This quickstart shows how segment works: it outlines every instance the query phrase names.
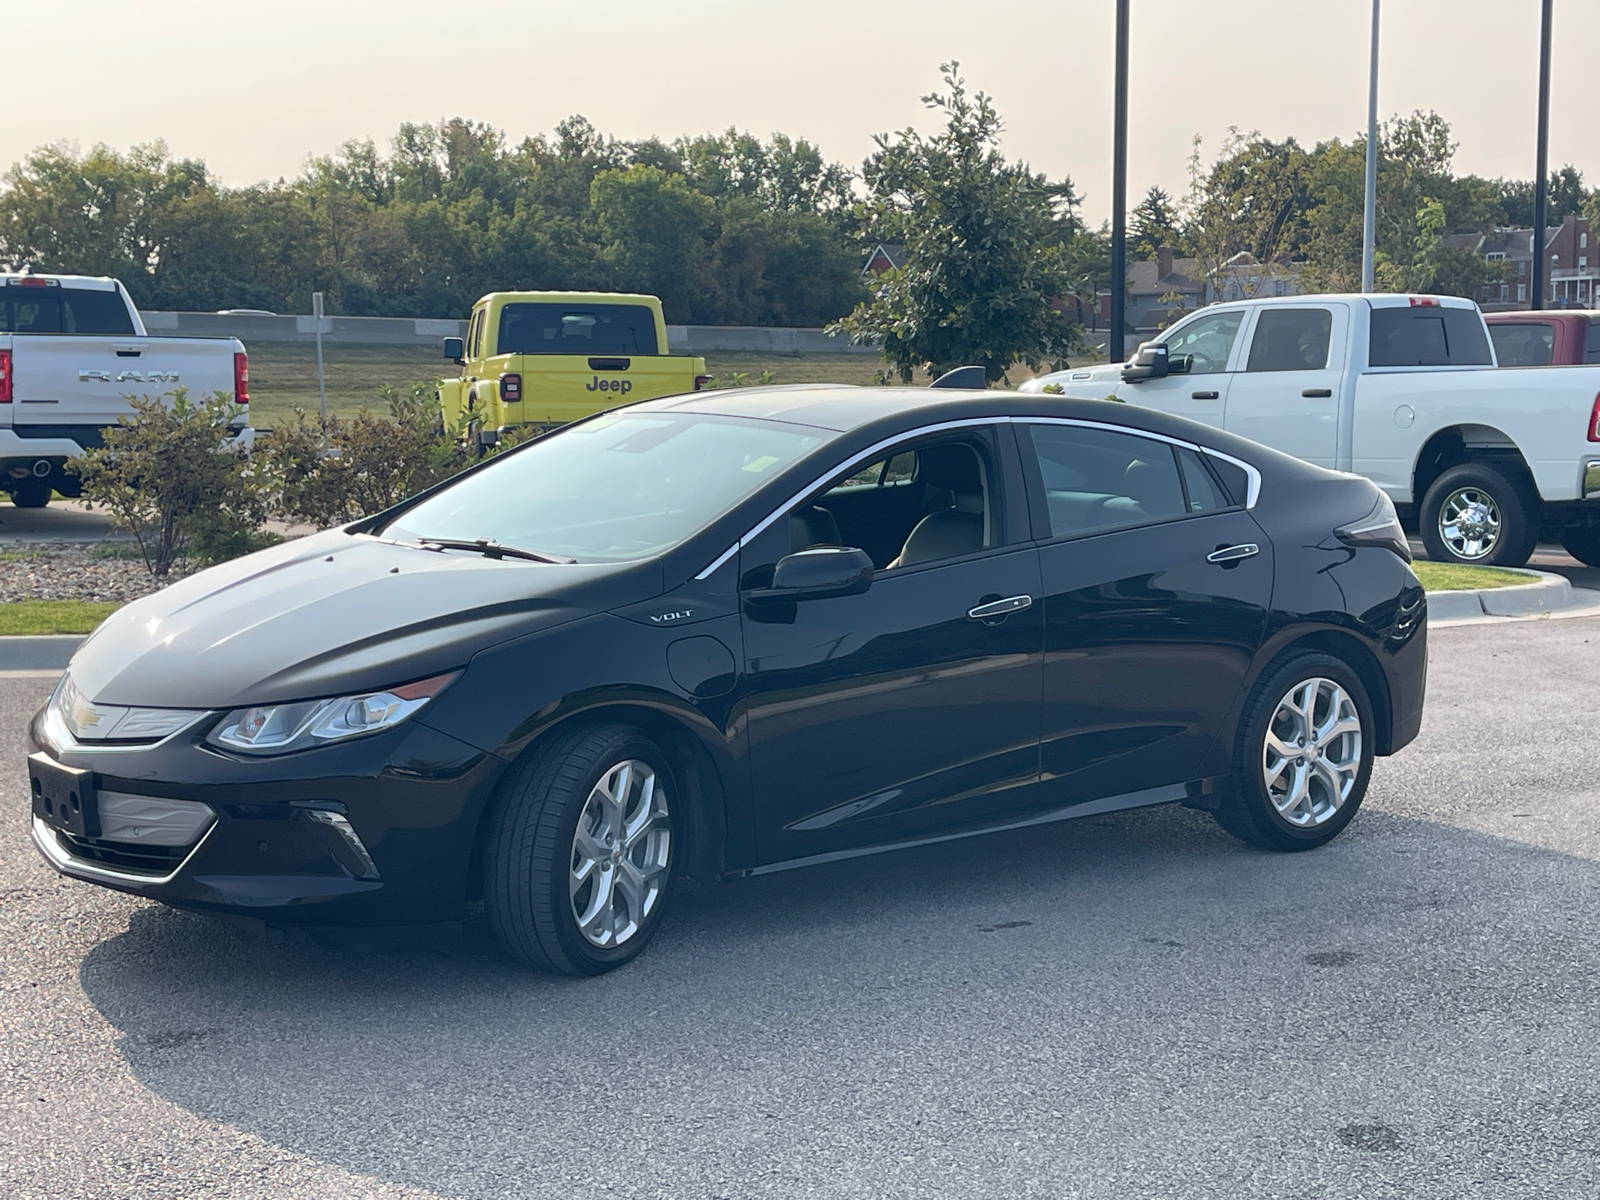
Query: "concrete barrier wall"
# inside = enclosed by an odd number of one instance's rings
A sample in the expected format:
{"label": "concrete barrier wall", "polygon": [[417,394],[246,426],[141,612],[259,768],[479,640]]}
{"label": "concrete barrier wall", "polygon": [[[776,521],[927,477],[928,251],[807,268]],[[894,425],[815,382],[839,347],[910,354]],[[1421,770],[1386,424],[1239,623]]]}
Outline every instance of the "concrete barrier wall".
{"label": "concrete barrier wall", "polygon": [[[317,335],[317,318],[291,315],[263,316],[177,312],[142,312],[141,317],[151,335],[236,337],[248,344],[252,341],[314,343]],[[444,337],[465,336],[467,321],[443,319],[396,318],[325,316],[320,323],[325,344],[356,344],[438,346]]]}
{"label": "concrete barrier wall", "polygon": [[[846,338],[829,338],[821,328],[715,327],[668,325],[668,350],[675,354],[700,354],[718,352],[878,354],[876,348],[851,345]],[[140,314],[150,335],[236,337],[248,345],[252,342],[314,343],[318,321],[310,316],[280,315],[266,316],[154,311]],[[323,340],[327,344],[351,344],[437,347],[446,336],[465,337],[467,324],[465,320],[331,316],[321,320]]]}

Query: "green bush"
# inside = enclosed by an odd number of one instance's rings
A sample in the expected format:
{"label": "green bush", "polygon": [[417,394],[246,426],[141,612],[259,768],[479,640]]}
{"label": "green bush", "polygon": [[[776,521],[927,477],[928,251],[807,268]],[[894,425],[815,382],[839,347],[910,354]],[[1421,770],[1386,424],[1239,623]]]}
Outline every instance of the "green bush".
{"label": "green bush", "polygon": [[82,480],[84,500],[107,511],[116,525],[134,537],[146,567],[154,577],[165,578],[174,564],[192,551],[201,561],[212,562],[260,547],[271,538],[259,531],[268,510],[252,460],[227,446],[228,425],[236,410],[229,392],[193,402],[184,388],[173,391],[170,405],[160,397],[128,397],[134,411],[106,431],[105,444],[70,464]]}
{"label": "green bush", "polygon": [[406,389],[387,387],[381,390],[390,411],[386,418],[364,410],[351,419],[316,419],[297,408],[294,420],[279,426],[257,449],[259,472],[272,512],[289,522],[332,528],[380,512],[472,465],[481,454],[498,454],[542,432],[533,427],[503,435],[495,446],[481,451],[462,437],[463,431],[444,428],[433,383],[415,382]]}

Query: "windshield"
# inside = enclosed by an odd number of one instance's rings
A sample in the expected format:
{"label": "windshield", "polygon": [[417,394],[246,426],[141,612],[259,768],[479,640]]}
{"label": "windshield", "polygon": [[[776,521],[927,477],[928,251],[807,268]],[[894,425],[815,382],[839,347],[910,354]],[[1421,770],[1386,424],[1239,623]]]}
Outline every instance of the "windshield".
{"label": "windshield", "polygon": [[382,531],[385,536],[405,541],[487,539],[512,547],[589,561],[623,561],[649,557],[670,549],[724,513],[777,474],[836,435],[831,431],[739,418],[627,411],[607,414],[546,437],[491,464],[406,511]]}

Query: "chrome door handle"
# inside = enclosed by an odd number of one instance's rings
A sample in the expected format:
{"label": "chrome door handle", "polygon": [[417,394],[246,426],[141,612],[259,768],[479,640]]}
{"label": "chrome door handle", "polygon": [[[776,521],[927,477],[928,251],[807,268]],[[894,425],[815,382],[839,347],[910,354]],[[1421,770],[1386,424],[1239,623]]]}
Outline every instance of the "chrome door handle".
{"label": "chrome door handle", "polygon": [[1253,543],[1245,543],[1217,549],[1206,556],[1206,560],[1211,563],[1226,563],[1257,555],[1260,549],[1258,545]]}
{"label": "chrome door handle", "polygon": [[1019,595],[980,604],[968,611],[967,615],[970,619],[983,620],[1005,615],[1030,608],[1034,599],[1029,595]]}

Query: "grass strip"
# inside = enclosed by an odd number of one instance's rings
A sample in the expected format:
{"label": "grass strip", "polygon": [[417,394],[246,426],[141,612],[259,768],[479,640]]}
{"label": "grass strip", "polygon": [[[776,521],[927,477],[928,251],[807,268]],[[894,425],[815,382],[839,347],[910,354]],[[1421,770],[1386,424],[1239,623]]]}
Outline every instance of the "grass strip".
{"label": "grass strip", "polygon": [[121,605],[115,602],[96,602],[76,600],[29,600],[0,604],[0,636],[26,636],[89,633]]}
{"label": "grass strip", "polygon": [[1490,567],[1479,567],[1423,561],[1413,563],[1413,569],[1427,592],[1459,590],[1491,589],[1531,584],[1537,581],[1532,575],[1522,572]]}

